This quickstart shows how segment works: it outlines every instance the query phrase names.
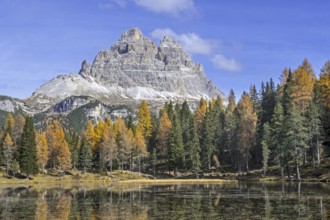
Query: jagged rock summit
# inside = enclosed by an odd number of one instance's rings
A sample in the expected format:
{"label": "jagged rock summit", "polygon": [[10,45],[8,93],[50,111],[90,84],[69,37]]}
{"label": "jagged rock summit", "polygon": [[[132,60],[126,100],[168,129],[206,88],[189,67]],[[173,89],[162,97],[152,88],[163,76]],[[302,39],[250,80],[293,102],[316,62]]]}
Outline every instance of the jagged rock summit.
{"label": "jagged rock summit", "polygon": [[38,113],[47,109],[66,98],[73,96],[88,96],[107,104],[121,104],[136,103],[141,99],[162,103],[169,99],[174,101],[179,100],[197,101],[202,97],[209,99],[213,97],[220,96],[224,98],[224,94],[208,80],[201,65],[194,62],[172,38],[165,36],[158,46],[153,42],[142,34],[138,28],[132,28],[124,32],[119,40],[109,49],[99,52],[91,65],[86,61],[82,61],[82,66],[78,74],[61,75],[44,84],[31,95],[26,102],[33,106]]}

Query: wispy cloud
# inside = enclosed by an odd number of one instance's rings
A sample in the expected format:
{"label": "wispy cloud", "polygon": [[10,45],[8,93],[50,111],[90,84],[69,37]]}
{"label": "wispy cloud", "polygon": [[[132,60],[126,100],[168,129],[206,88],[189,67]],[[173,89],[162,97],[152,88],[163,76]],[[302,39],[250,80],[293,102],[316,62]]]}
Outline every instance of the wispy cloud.
{"label": "wispy cloud", "polygon": [[112,9],[117,7],[124,8],[130,3],[134,3],[137,6],[153,12],[156,13],[163,13],[175,16],[190,15],[194,15],[197,11],[194,2],[194,0],[105,0],[102,2],[98,4],[99,8],[104,9]]}
{"label": "wispy cloud", "polygon": [[241,70],[242,69],[242,65],[237,61],[234,59],[230,59],[225,57],[224,55],[220,54],[215,54],[211,60],[214,66],[219,69],[232,72],[236,72]]}
{"label": "wispy cloud", "polygon": [[208,55],[212,53],[216,46],[216,42],[213,40],[202,39],[201,37],[194,33],[177,34],[177,33],[172,30],[168,28],[166,29],[155,29],[151,34],[151,36],[160,40],[164,38],[164,36],[169,36],[176,40],[189,54],[195,54]]}
{"label": "wispy cloud", "polygon": [[194,13],[196,12],[196,8],[193,0],[161,0],[157,1],[153,0],[134,0],[135,4],[142,7],[148,10],[152,11],[156,13],[164,13],[174,15],[178,15],[183,12],[186,13]]}
{"label": "wispy cloud", "polygon": [[98,7],[102,9],[111,9],[116,7],[125,8],[128,2],[127,0],[109,0],[99,3]]}

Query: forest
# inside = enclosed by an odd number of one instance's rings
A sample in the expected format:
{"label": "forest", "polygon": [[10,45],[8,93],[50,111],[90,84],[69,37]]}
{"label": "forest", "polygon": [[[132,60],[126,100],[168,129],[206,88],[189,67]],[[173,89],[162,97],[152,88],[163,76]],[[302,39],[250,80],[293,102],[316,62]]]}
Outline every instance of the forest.
{"label": "forest", "polygon": [[86,172],[98,172],[102,174],[118,169],[159,175],[171,172],[177,177],[186,172],[196,176],[215,171],[220,172],[249,172],[254,169],[262,169],[265,176],[270,166],[277,166],[279,171],[278,176],[300,180],[301,166],[309,163],[315,170],[330,154],[330,61],[326,62],[317,75],[306,58],[294,71],[286,67],[281,74],[277,86],[272,79],[261,83],[260,88],[251,85],[249,91],[243,93],[237,102],[234,91],[230,91],[226,103],[219,97],[208,101],[201,97],[196,109],[192,110],[186,102],[180,103],[166,102],[158,114],[152,114],[146,101],[141,101],[136,122],[130,115],[126,119],[119,117],[113,121],[108,118],[97,122],[90,120],[80,134],[70,129],[65,129],[59,120],[48,121],[46,127],[36,131],[32,117],[9,113],[0,134],[0,163],[7,175],[15,176],[20,173],[29,176],[55,169],[61,171],[76,169]]}

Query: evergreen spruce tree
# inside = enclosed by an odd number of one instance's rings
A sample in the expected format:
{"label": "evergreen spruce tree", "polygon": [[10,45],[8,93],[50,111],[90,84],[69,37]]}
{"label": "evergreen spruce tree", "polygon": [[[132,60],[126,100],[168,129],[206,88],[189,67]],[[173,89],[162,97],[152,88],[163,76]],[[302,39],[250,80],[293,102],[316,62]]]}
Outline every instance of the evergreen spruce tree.
{"label": "evergreen spruce tree", "polygon": [[261,143],[262,144],[262,148],[263,164],[263,171],[265,176],[268,168],[268,163],[270,152],[270,147],[272,142],[271,137],[271,129],[269,125],[269,123],[265,123],[263,129],[263,135]]}
{"label": "evergreen spruce tree", "polygon": [[19,155],[19,163],[21,171],[27,175],[28,178],[31,174],[33,175],[38,173],[37,156],[37,152],[35,140],[35,132],[33,118],[29,116],[26,117],[26,122],[24,126],[22,137],[20,150]]}
{"label": "evergreen spruce tree", "polygon": [[270,127],[271,125],[271,139],[270,144],[271,142],[270,148],[271,152],[270,157],[271,162],[276,160],[279,164],[281,169],[281,176],[283,179],[284,175],[284,168],[286,165],[288,170],[288,166],[289,159],[287,151],[287,149],[284,145],[283,141],[284,141],[285,130],[284,129],[284,113],[282,105],[280,102],[277,102],[271,122]]}
{"label": "evergreen spruce tree", "polygon": [[177,171],[178,169],[183,167],[183,154],[184,148],[183,144],[181,127],[179,119],[177,115],[175,113],[174,118],[174,123],[169,136],[169,148],[168,146],[169,152],[169,169],[175,171],[175,175],[177,175]]}
{"label": "evergreen spruce tree", "polygon": [[296,106],[293,105],[285,119],[284,128],[286,132],[283,143],[284,143],[284,147],[287,148],[290,156],[293,160],[295,164],[296,175],[296,179],[300,181],[300,175],[299,166],[302,161],[303,157],[303,152],[306,147],[306,143],[308,138],[308,135],[306,127],[304,127],[303,118],[300,113]]}
{"label": "evergreen spruce tree", "polygon": [[316,99],[313,99],[310,104],[307,113],[307,126],[309,143],[309,147],[310,147],[312,151],[312,155],[313,167],[315,168],[316,163],[318,165],[320,164],[321,156],[320,148],[321,142],[322,125],[320,120],[321,114],[320,108],[318,106],[315,100]]}
{"label": "evergreen spruce tree", "polygon": [[197,126],[193,119],[191,119],[190,127],[191,125],[193,129],[191,129],[191,140],[189,141],[190,147],[190,151],[189,156],[190,154],[191,168],[192,170],[196,175],[198,178],[198,171],[199,171],[201,167],[200,154],[201,150],[198,135],[197,130]]}
{"label": "evergreen spruce tree", "polygon": [[201,154],[202,164],[204,168],[209,169],[211,168],[211,165],[212,157],[215,152],[215,136],[217,127],[217,123],[216,111],[211,107],[207,112],[204,119],[201,142]]}
{"label": "evergreen spruce tree", "polygon": [[79,158],[80,166],[83,168],[84,172],[93,165],[93,153],[91,148],[87,143],[83,143],[81,147],[80,148],[80,153]]}

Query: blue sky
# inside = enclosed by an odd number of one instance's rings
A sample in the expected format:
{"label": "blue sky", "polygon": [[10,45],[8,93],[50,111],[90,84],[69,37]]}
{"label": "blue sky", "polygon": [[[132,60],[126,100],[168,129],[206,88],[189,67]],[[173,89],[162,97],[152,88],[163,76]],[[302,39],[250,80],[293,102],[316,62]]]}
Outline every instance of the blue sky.
{"label": "blue sky", "polygon": [[0,94],[23,98],[30,96],[39,86],[57,75],[78,72],[84,58],[91,63],[100,50],[109,48],[120,36],[123,31],[131,27],[139,27],[145,35],[158,43],[164,34],[173,36],[192,56],[193,60],[203,65],[207,76],[218,87],[227,94],[231,88],[235,91],[237,97],[252,84],[259,86],[262,81],[267,81],[271,77],[277,82],[280,74],[285,67],[296,68],[305,57],[310,61],[317,75],[325,62],[330,59],[330,1],[326,0],[313,1],[307,0],[294,1],[274,0],[237,0],[231,1],[221,0],[77,0],[0,0]]}

